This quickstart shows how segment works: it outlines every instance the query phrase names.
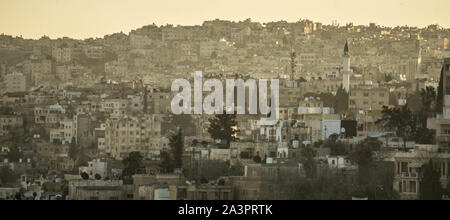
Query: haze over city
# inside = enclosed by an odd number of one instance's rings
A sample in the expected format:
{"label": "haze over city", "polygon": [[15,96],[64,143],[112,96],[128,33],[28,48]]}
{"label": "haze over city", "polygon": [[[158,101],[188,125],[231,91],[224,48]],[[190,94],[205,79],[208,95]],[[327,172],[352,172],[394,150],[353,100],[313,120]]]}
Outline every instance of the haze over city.
{"label": "haze over city", "polygon": [[[182,202],[161,205],[166,211],[154,204],[150,213],[161,212],[165,217],[189,215],[208,218],[221,215],[232,217],[268,216],[278,219],[275,213],[298,214],[298,202],[294,208],[270,202],[289,200],[450,200],[450,0],[380,0],[376,1],[344,0],[295,1],[291,0],[208,0],[177,1],[111,0],[0,0],[0,200],[177,200]],[[190,203],[191,200],[221,200],[224,206],[219,203]],[[231,206],[229,200],[243,200],[244,206]],[[38,216],[46,208],[31,212],[28,206],[21,209]],[[325,213],[335,213],[325,208]]]}
{"label": "haze over city", "polygon": [[449,0],[431,0],[427,1],[415,0],[380,0],[376,1],[344,0],[307,1],[285,0],[274,1],[258,0],[248,0],[244,1],[232,0],[194,0],[190,1],[172,0],[158,2],[141,0],[124,1],[112,0],[98,0],[94,1],[86,0],[1,0],[0,15],[0,33],[34,39],[39,38],[44,35],[54,38],[67,36],[78,39],[94,37],[101,37],[105,35],[122,31],[126,33],[141,26],[154,23],[158,25],[172,24],[179,25],[201,25],[205,20],[220,19],[237,21],[250,18],[254,21],[265,22],[284,20],[294,22],[302,18],[329,24],[336,19],[342,26],[351,21],[356,25],[368,25],[371,21],[383,26],[401,26],[405,25],[422,27],[432,24],[439,24],[444,27],[450,27],[450,14],[448,10],[450,4]]}

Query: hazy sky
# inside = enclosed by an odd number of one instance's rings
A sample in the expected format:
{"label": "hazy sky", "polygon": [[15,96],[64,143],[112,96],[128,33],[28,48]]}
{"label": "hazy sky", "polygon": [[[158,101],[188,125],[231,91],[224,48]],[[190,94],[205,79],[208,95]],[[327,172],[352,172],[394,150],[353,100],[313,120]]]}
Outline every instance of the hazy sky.
{"label": "hazy sky", "polygon": [[122,31],[126,33],[141,26],[153,23],[158,25],[171,24],[178,24],[185,25],[200,24],[205,20],[211,20],[216,18],[233,20],[237,21],[249,18],[255,21],[263,22],[280,20],[293,21],[305,18],[326,24],[330,24],[332,20],[337,20],[341,25],[351,21],[357,24],[367,24],[373,22],[385,26],[409,25],[422,27],[431,24],[439,24],[445,27],[450,27],[450,0],[307,0],[167,0],[27,0],[0,0],[0,32],[14,36],[21,35],[26,38],[38,38],[44,35],[54,38],[66,36],[76,38],[100,37],[104,35]]}

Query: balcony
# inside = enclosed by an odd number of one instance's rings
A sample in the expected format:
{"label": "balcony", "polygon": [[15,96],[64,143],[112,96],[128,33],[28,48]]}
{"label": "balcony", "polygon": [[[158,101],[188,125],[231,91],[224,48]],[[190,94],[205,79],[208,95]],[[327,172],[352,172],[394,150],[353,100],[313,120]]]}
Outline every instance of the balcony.
{"label": "balcony", "polygon": [[403,178],[409,178],[414,179],[421,178],[424,176],[420,173],[412,173],[405,172],[401,173],[400,177]]}

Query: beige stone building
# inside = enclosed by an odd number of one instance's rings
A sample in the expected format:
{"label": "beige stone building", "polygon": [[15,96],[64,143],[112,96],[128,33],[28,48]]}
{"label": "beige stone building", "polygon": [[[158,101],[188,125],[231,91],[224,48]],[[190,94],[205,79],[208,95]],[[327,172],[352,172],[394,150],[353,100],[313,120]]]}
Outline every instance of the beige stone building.
{"label": "beige stone building", "polygon": [[122,191],[122,187],[118,186],[84,186],[82,187],[78,187],[75,196],[72,200],[124,200],[124,194]]}
{"label": "beige stone building", "polygon": [[54,126],[60,122],[62,120],[65,113],[65,110],[61,105],[58,104],[54,105],[38,107],[35,107],[34,110],[35,123],[37,124],[49,126]]}
{"label": "beige stone building", "polygon": [[143,116],[136,117],[130,116],[126,116],[116,119],[111,118],[106,121],[105,136],[105,153],[110,156],[117,159],[122,159],[132,152],[139,152],[147,158],[149,153],[155,150],[161,150],[165,147],[161,135],[161,115],[145,115]]}
{"label": "beige stone building", "polygon": [[26,77],[24,74],[20,73],[13,73],[5,76],[5,80],[6,92],[11,93],[21,92],[25,92],[27,91],[26,82]]}
{"label": "beige stone building", "polygon": [[401,199],[420,199],[420,186],[423,176],[423,167],[428,164],[430,160],[432,160],[434,169],[439,172],[442,186],[445,190],[449,186],[450,180],[450,153],[447,151],[443,151],[436,145],[416,145],[414,150],[410,152],[399,152],[394,155],[395,165],[394,189],[400,193]]}
{"label": "beige stone building", "polygon": [[51,73],[52,73],[52,61],[48,59],[42,59],[38,57],[32,57],[32,58],[24,62],[24,72],[28,74],[30,74],[31,84],[36,86],[45,84],[47,82],[44,82],[45,77]]}
{"label": "beige stone building", "polygon": [[77,133],[76,124],[70,119],[66,119],[59,122],[59,126],[58,128],[54,128],[50,130],[50,142],[54,143],[57,140],[63,144],[67,144],[72,143],[72,139],[77,136],[76,133]]}
{"label": "beige stone building", "polygon": [[386,88],[351,88],[349,96],[349,110],[353,112],[357,112],[361,110],[364,111],[371,111],[382,110],[382,106],[389,106],[389,90]]}
{"label": "beige stone building", "polygon": [[17,129],[22,128],[23,124],[23,119],[21,116],[13,115],[0,115],[0,136],[5,136],[15,129]]}
{"label": "beige stone building", "polygon": [[125,194],[122,180],[83,180],[73,180],[69,181],[68,185],[69,191],[69,199],[72,200],[122,200],[126,198]]}

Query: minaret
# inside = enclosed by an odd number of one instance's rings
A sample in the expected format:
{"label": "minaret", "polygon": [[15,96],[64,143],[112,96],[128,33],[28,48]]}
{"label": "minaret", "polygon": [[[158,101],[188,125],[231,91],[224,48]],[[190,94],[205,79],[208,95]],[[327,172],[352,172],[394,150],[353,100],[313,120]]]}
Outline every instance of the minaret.
{"label": "minaret", "polygon": [[351,72],[350,67],[350,58],[349,51],[348,42],[347,40],[344,48],[343,61],[343,87],[346,91],[348,93],[350,89],[350,76]]}
{"label": "minaret", "polygon": [[421,40],[420,33],[418,33],[417,36],[416,46],[417,58],[417,64],[415,72],[415,74],[420,74],[421,72],[422,55]]}

